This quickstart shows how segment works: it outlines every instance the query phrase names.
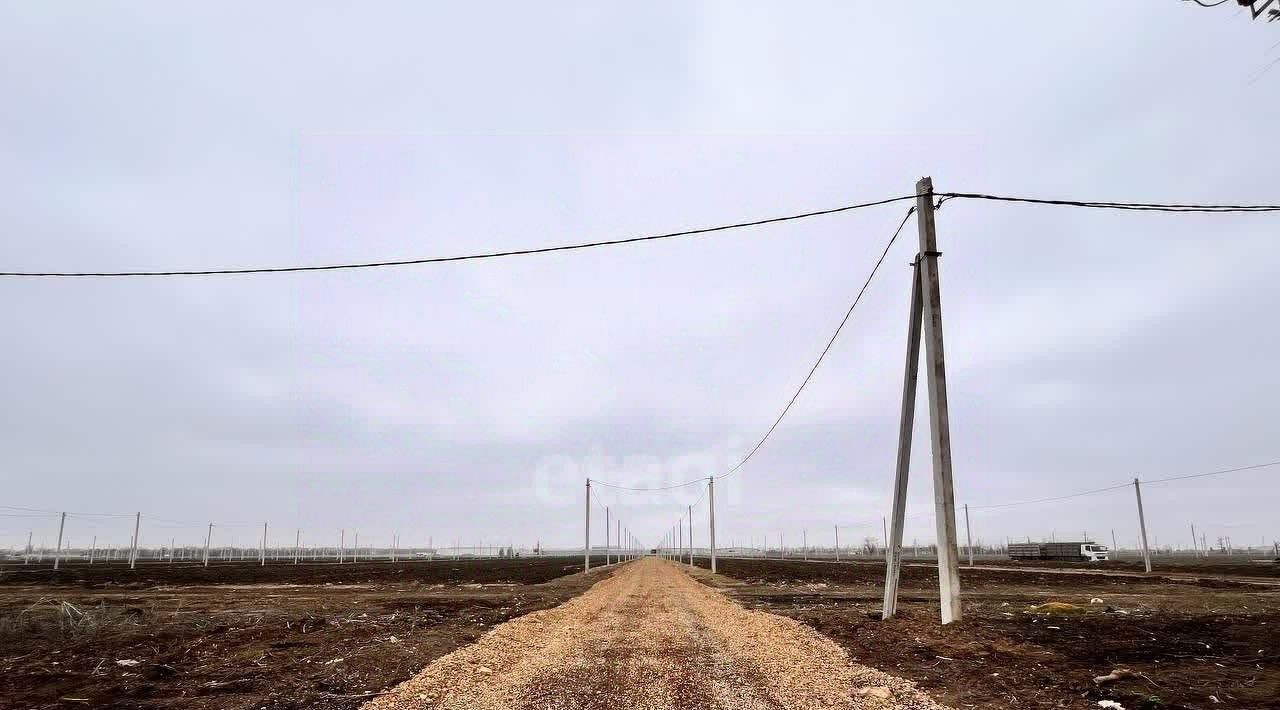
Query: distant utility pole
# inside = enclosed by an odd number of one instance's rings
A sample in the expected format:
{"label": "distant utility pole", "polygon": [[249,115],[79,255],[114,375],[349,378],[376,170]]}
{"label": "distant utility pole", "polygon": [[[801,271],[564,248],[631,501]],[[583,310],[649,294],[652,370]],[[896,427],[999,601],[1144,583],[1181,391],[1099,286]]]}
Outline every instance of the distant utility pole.
{"label": "distant utility pole", "polygon": [[340,565],[344,562],[345,554],[345,529],[340,529],[340,540],[337,552],[337,560]]}
{"label": "distant utility pole", "polygon": [[296,529],[295,546],[293,560],[293,562],[296,566],[299,562],[299,559],[301,551],[300,546],[300,539],[301,533],[300,529]]}
{"label": "distant utility pole", "polygon": [[1152,567],[1150,553],[1147,540],[1147,533],[1139,479],[1135,476],[1134,484],[1138,513],[1144,564],[1145,571],[1148,573],[1152,572]]}
{"label": "distant utility pole", "polygon": [[265,566],[266,552],[265,554],[267,537],[267,524],[265,521],[263,527],[263,532],[260,549],[260,566]]}
{"label": "distant utility pole", "polygon": [[708,476],[709,504],[709,525],[710,561],[711,571],[714,575],[717,571],[716,531],[715,522],[715,507],[714,484],[714,477]]}
{"label": "distant utility pole", "polygon": [[610,522],[610,510],[608,506],[604,506],[605,512],[605,524],[604,528],[605,532],[605,545],[606,557],[605,564],[607,567],[610,563],[610,544],[609,540]]}
{"label": "distant utility pole", "polygon": [[590,571],[590,507],[591,485],[589,477],[586,482],[585,509],[585,528],[584,551],[584,572]]}
{"label": "distant utility pole", "polygon": [[839,538],[838,534],[839,526],[835,524],[834,529],[834,534],[835,548],[834,546],[835,561],[838,562],[840,561],[839,552]]}
{"label": "distant utility pole", "polygon": [[964,510],[966,527],[966,531],[968,554],[968,567],[974,567],[974,553],[971,534],[969,511],[969,507],[967,503],[964,506]]}
{"label": "distant utility pole", "polygon": [[688,549],[688,559],[690,567],[694,565],[694,554],[693,550],[694,546],[694,537],[692,521],[692,507],[691,505],[687,507]]}
{"label": "distant utility pole", "polygon": [[1195,557],[1200,557],[1197,541],[1195,527],[1194,523],[1191,523],[1190,526],[1191,530],[1191,534],[1192,550]]}
{"label": "distant utility pole", "polygon": [[947,395],[938,256],[934,208],[934,193],[931,178],[925,176],[916,185],[916,209],[920,250],[914,262],[912,303],[908,331],[908,347],[902,405],[898,465],[895,480],[893,515],[893,539],[888,545],[890,550],[886,572],[885,604],[881,614],[887,619],[896,609],[897,582],[899,574],[901,537],[904,520],[919,349],[922,336],[925,347],[931,439],[940,596],[941,622],[947,624],[962,619],[959,575],[948,401]]}
{"label": "distant utility pole", "polygon": [[135,518],[135,529],[132,541],[129,562],[130,569],[135,569],[139,542],[140,522],[140,512],[137,512]]}
{"label": "distant utility pole", "polygon": [[89,556],[89,563],[90,565],[94,564],[94,560],[96,551],[96,535],[94,535],[92,540],[90,553]]}
{"label": "distant utility pole", "polygon": [[203,566],[208,568],[209,560],[209,552],[211,540],[211,534],[213,525],[211,521],[208,525],[207,534],[203,552]]}
{"label": "distant utility pole", "polygon": [[66,517],[66,512],[62,512],[61,515],[56,549],[53,568],[55,570],[59,569],[62,546],[63,535]]}

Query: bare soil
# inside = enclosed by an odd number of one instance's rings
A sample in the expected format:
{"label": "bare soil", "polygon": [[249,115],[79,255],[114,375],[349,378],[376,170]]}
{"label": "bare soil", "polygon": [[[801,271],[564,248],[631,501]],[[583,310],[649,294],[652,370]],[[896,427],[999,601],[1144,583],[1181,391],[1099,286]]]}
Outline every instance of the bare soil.
{"label": "bare soil", "polygon": [[0,708],[28,708],[339,709],[357,707],[372,694],[406,679],[436,658],[480,637],[495,625],[528,612],[557,605],[586,589],[597,575],[583,576],[578,558],[527,558],[523,559],[293,565],[219,564],[206,569],[195,565],[79,566],[61,569],[8,567],[0,572]]}
{"label": "bare soil", "polygon": [[[936,569],[920,566],[903,567],[898,617],[880,621],[884,565],[721,558],[717,567],[731,594],[750,606],[797,619],[839,643],[859,662],[907,678],[953,707],[1060,708],[1097,708],[1098,700],[1113,700],[1130,709],[1280,708],[1280,586],[1247,584],[1224,575],[1195,579],[1157,575],[1145,577],[961,568],[964,620],[944,627],[939,624]],[[1079,608],[1067,613],[1036,613],[1028,607],[1054,601],[1069,603]],[[1132,669],[1136,675],[1100,686],[1093,679],[1117,669]]]}
{"label": "bare soil", "polygon": [[748,609],[692,578],[702,572],[653,557],[611,569],[611,574],[582,595],[562,605],[505,623],[480,641],[435,661],[418,675],[367,705],[368,710],[584,710],[588,709],[669,710],[698,708],[708,710],[944,710],[941,706],[902,679],[853,663],[837,644],[792,619]]}

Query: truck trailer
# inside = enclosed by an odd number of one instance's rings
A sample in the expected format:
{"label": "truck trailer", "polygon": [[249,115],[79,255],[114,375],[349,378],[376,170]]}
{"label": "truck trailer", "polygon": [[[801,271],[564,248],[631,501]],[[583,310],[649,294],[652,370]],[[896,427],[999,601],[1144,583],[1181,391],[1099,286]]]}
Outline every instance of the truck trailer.
{"label": "truck trailer", "polygon": [[1074,542],[1011,543],[1007,546],[1010,559],[1019,560],[1067,561],[1096,562],[1109,560],[1109,551],[1107,547],[1090,541],[1072,541]]}

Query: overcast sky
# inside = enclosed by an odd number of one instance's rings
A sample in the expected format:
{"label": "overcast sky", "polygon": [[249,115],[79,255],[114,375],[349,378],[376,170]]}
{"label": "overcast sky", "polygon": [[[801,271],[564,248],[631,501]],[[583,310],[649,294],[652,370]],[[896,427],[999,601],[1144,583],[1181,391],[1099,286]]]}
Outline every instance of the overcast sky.
{"label": "overcast sky", "polygon": [[[924,174],[940,189],[1109,200],[1277,202],[1275,130],[1280,102],[1280,31],[1229,7],[1208,10],[1171,0],[1125,3],[672,3],[404,4],[175,7],[167,3],[7,3],[0,12],[0,270],[96,270],[236,267],[413,258],[631,236],[811,210],[910,193]],[[643,485],[718,473],[740,458],[770,425],[822,348],[908,205],[904,204],[689,239],[504,260],[317,274],[86,281],[0,279],[4,403],[0,410],[0,506],[144,515],[142,542],[201,541],[206,520],[220,524],[214,543],[250,542],[265,519],[275,540],[334,544],[340,528],[377,543],[469,542],[581,544],[583,475]],[[1280,216],[1102,212],[953,200],[938,215],[957,503],[996,504],[1280,459],[1276,414]],[[879,535],[892,483],[915,224],[911,224],[806,392],[765,448],[717,491],[720,541],[829,541],[838,521],[849,541]],[[1150,532],[1163,544],[1187,544],[1191,522],[1242,547],[1277,537],[1278,467],[1145,489]],[[1088,536],[1132,546],[1137,530],[1131,489],[1048,504],[973,512],[974,538]],[[643,541],[653,542],[700,490],[603,498]],[[934,538],[926,409],[919,407],[907,540]],[[0,545],[54,543],[57,518],[3,510]],[[71,543],[126,544],[132,520],[72,515]],[[705,500],[694,518],[705,541]]]}

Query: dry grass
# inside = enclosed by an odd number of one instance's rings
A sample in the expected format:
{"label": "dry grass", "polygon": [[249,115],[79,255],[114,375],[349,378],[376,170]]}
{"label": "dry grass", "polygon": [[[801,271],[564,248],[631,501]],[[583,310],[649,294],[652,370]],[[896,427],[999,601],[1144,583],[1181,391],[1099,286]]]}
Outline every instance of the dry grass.
{"label": "dry grass", "polygon": [[77,606],[68,601],[51,597],[44,597],[18,612],[0,616],[0,643],[21,639],[40,638],[52,640],[78,639],[116,631],[125,626],[138,626],[146,615],[145,610],[135,607],[110,607],[101,602],[93,606]]}

